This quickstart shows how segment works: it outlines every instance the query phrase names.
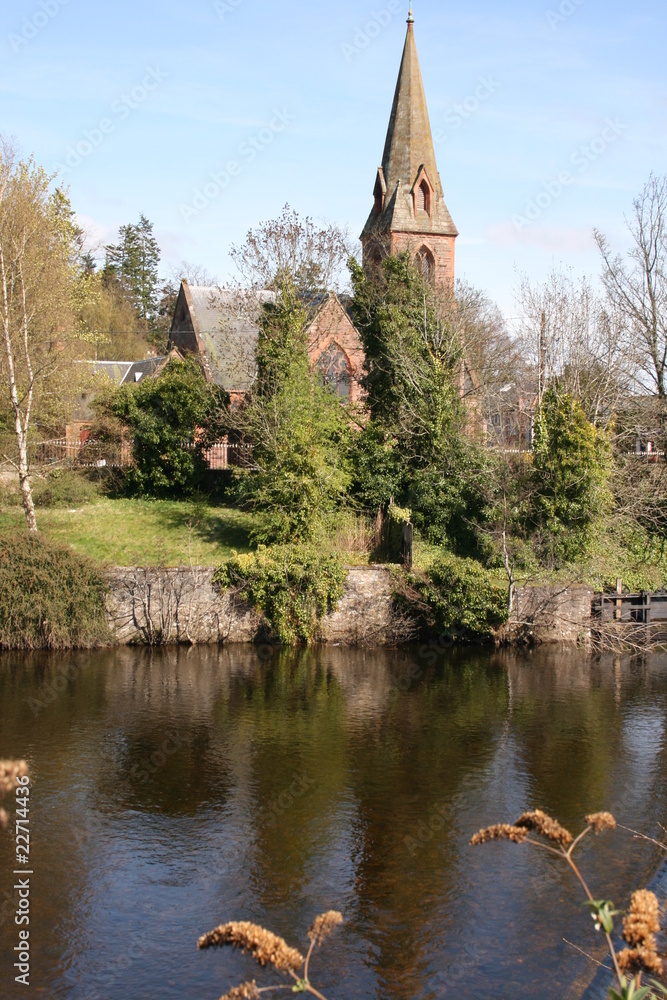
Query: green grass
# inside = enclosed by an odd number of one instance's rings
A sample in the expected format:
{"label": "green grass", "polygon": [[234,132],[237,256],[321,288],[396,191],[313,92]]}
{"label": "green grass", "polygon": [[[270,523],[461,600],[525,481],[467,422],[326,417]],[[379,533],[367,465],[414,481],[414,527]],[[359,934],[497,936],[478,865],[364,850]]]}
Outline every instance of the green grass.
{"label": "green grass", "polygon": [[[253,516],[231,509],[192,502],[102,499],[77,510],[45,509],[37,511],[38,525],[46,538],[71,545],[74,550],[99,562],[120,566],[146,566],[150,565],[187,566],[191,562],[204,566],[217,566],[235,550],[242,553],[250,550],[249,533],[253,524]],[[0,528],[25,527],[25,518],[20,508],[12,507],[0,510]]]}

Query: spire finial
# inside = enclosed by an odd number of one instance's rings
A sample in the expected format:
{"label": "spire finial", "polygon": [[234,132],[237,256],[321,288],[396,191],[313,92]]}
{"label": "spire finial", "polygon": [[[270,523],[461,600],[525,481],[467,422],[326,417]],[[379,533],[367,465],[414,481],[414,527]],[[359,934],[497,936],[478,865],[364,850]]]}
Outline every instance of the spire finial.
{"label": "spire finial", "polygon": [[412,0],[410,0],[410,6],[408,19],[407,23],[410,25],[414,24],[414,22]]}

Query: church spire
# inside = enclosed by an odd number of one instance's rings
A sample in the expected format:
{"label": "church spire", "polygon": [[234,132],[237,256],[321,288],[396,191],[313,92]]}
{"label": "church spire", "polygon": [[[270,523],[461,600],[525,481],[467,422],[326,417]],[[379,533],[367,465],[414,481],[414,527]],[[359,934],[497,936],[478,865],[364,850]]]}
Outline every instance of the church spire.
{"label": "church spire", "polygon": [[431,243],[445,236],[451,241],[452,279],[453,275],[453,241],[458,233],[447,208],[437,165],[425,93],[415,38],[413,10],[410,3],[407,34],[389,124],[381,166],[378,172],[375,189],[375,206],[361,236],[365,245],[374,237],[389,233],[413,234],[417,243],[421,237],[432,237]]}

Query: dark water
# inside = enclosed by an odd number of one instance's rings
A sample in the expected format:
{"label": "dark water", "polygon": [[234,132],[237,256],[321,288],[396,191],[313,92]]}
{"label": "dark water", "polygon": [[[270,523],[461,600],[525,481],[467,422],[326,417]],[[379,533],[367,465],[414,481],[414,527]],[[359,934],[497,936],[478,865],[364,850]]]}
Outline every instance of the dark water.
{"label": "dark water", "polygon": [[[667,658],[591,660],[577,651],[525,654],[316,651],[260,659],[251,648],[150,652],[121,651],[53,659],[0,658],[0,757],[28,757],[32,773],[31,987],[13,985],[13,840],[0,834],[0,996],[122,1000],[220,997],[230,986],[256,974],[250,961],[230,952],[197,953],[197,936],[227,919],[251,919],[302,945],[312,917],[330,907],[344,912],[346,926],[316,957],[313,980],[330,999],[429,1000],[442,997],[529,1000],[573,997],[592,969],[562,938],[593,951],[599,946],[577,889],[558,860],[529,848],[503,844],[471,849],[468,838],[482,825],[515,818],[525,806],[542,806],[576,829],[587,811],[609,809],[627,824],[655,836],[667,818]],[[587,844],[580,859],[597,895],[623,901],[658,865],[658,850],[619,832]]]}

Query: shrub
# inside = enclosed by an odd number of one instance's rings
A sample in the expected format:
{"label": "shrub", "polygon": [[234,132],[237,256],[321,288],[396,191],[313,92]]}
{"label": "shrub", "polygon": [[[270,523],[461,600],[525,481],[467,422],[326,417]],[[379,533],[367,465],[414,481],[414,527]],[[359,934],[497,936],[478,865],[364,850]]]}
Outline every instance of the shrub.
{"label": "shrub", "polygon": [[116,395],[110,404],[112,412],[132,434],[134,464],[127,474],[128,487],[137,494],[158,497],[189,495],[205,481],[207,468],[202,452],[208,445],[222,434],[221,415],[225,415],[229,396],[221,389],[208,383],[196,360],[187,357],[184,361],[170,360],[158,376],[141,382],[138,386],[124,386]]}
{"label": "shrub", "polygon": [[94,564],[65,547],[22,533],[0,534],[0,649],[49,649],[88,648],[108,642],[110,637],[105,610],[106,585],[102,573]]}
{"label": "shrub", "polygon": [[478,562],[446,553],[439,556],[425,577],[409,576],[408,582],[417,593],[421,604],[420,610],[423,624],[426,628],[467,640],[492,638],[496,630],[508,621],[508,602],[507,587],[500,583]]}
{"label": "shrub", "polygon": [[611,465],[610,447],[607,435],[588,421],[579,403],[567,394],[559,392],[558,386],[552,386],[546,392],[535,421],[534,494],[532,501],[532,516],[536,525],[545,533],[545,546],[556,561],[575,559],[586,551],[594,524],[609,507],[611,499],[609,484]]}
{"label": "shrub", "polygon": [[273,635],[284,645],[309,644],[318,640],[321,619],[334,608],[342,595],[346,571],[343,565],[334,555],[324,555],[311,545],[261,547],[254,553],[247,555],[235,555],[216,573],[215,582],[225,587],[232,587],[254,607],[265,615]]}
{"label": "shrub", "polygon": [[36,506],[44,508],[65,508],[69,509],[83,506],[96,502],[100,497],[100,486],[83,473],[67,470],[55,470],[47,475],[45,480],[35,480],[33,488],[33,497]]}

